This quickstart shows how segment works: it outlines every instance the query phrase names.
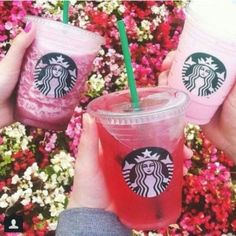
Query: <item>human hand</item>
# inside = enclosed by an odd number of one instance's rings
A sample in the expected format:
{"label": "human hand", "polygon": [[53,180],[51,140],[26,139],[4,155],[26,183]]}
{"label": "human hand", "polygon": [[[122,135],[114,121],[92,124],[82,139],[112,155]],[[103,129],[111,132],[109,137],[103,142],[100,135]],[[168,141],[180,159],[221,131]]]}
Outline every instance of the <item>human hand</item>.
{"label": "human hand", "polygon": [[13,116],[14,110],[14,90],[16,86],[19,77],[22,61],[25,51],[33,41],[35,33],[35,26],[30,23],[26,26],[25,30],[21,30],[21,31],[16,37],[13,41],[11,47],[5,57],[1,60],[0,65],[0,127],[2,127],[11,124],[14,120]]}
{"label": "human hand", "polygon": [[100,165],[101,149],[99,149],[99,142],[96,124],[94,119],[87,114],[83,114],[83,131],[80,142],[79,146],[79,150],[75,165],[75,172],[74,181],[71,194],[69,200],[68,208],[78,208],[83,207],[94,208],[98,208],[106,210],[111,210],[111,202],[108,194],[107,189],[102,171]]}
{"label": "human hand", "polygon": [[[215,146],[223,151],[232,158],[232,159],[236,164],[236,105],[236,84],[235,84],[225,100],[213,117],[209,123],[201,126],[206,136]],[[168,85],[168,74],[174,58],[175,52],[169,53],[163,63],[162,67],[163,71],[159,77],[159,85]]]}

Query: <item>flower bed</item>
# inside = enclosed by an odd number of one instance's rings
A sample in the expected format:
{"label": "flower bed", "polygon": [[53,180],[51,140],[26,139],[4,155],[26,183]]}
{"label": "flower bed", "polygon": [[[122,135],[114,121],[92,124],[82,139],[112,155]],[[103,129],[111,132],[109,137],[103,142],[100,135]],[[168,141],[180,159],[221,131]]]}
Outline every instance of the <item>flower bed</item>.
{"label": "flower bed", "polygon": [[[90,100],[103,94],[127,88],[127,81],[116,23],[117,19],[124,18],[127,29],[136,81],[139,87],[158,85],[158,78],[163,60],[169,51],[177,47],[184,20],[183,8],[187,2],[183,1],[120,1],[116,0],[99,2],[87,1],[71,1],[69,13],[70,24],[97,32],[106,38],[106,44],[99,52],[94,62],[94,68],[88,79],[85,92],[80,106],[76,109],[66,132],[57,132],[27,127],[19,123],[2,129],[0,133],[0,235],[3,235],[3,222],[5,214],[20,213],[25,215],[24,230],[24,235],[53,235],[56,226],[59,213],[66,207],[68,196],[73,179],[73,167],[81,132],[81,114]],[[161,229],[157,232],[134,232],[134,234],[165,235],[225,235],[236,234],[236,199],[235,168],[232,163],[221,151],[216,149],[204,136],[198,126],[188,125],[186,129],[186,143],[193,151],[192,159],[185,159],[185,170],[183,194],[183,211],[177,223],[169,226],[168,229]],[[13,1],[9,2],[0,2],[0,57],[4,56],[19,28],[24,26],[23,18],[27,13],[60,20],[62,5],[61,1],[37,1],[33,3],[29,1]]]}

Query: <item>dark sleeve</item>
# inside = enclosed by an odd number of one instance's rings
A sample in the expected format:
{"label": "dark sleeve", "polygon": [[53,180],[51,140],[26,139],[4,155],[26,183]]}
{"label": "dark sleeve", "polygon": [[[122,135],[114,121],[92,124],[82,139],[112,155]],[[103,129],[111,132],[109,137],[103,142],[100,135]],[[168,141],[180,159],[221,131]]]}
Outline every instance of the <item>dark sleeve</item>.
{"label": "dark sleeve", "polygon": [[57,227],[56,232],[56,236],[131,236],[131,230],[125,227],[118,219],[115,214],[106,211],[101,209],[83,208],[73,208],[71,209],[67,209],[60,213]]}

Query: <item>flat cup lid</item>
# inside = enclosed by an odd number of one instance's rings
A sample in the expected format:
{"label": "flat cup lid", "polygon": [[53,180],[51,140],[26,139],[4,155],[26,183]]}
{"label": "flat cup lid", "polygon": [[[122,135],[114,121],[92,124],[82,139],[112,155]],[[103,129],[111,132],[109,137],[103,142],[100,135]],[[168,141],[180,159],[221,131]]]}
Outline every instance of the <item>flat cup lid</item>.
{"label": "flat cup lid", "polygon": [[166,87],[157,87],[153,88],[139,88],[138,91],[140,102],[140,109],[134,110],[130,102],[130,95],[129,90],[125,90],[120,92],[117,92],[102,96],[94,100],[89,104],[87,109],[89,113],[95,117],[97,121],[104,124],[115,125],[130,125],[141,124],[164,120],[166,119],[184,115],[186,106],[188,101],[188,95],[181,91],[174,89]]}
{"label": "flat cup lid", "polygon": [[85,30],[75,26],[50,19],[48,19],[41,17],[27,15],[26,20],[35,24],[37,29],[36,34],[35,41],[44,45],[48,45],[51,47],[57,47],[64,50],[70,50],[74,51],[78,54],[89,53],[97,52],[100,48],[101,45],[105,43],[105,39],[103,37],[96,33]]}

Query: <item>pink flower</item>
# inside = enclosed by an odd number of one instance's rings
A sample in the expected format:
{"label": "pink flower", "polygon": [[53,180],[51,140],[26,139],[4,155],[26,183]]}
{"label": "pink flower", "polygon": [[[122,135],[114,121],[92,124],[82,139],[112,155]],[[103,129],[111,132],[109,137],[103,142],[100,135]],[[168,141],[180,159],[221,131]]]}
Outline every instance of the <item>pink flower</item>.
{"label": "pink flower", "polygon": [[0,35],[0,42],[6,41],[8,37],[5,35]]}
{"label": "pink flower", "polygon": [[11,30],[13,26],[12,22],[8,21],[5,23],[5,29],[7,30]]}
{"label": "pink flower", "polygon": [[49,138],[49,142],[46,144],[45,149],[47,152],[51,152],[55,147],[56,141],[57,141],[57,137],[56,133],[53,133]]}

